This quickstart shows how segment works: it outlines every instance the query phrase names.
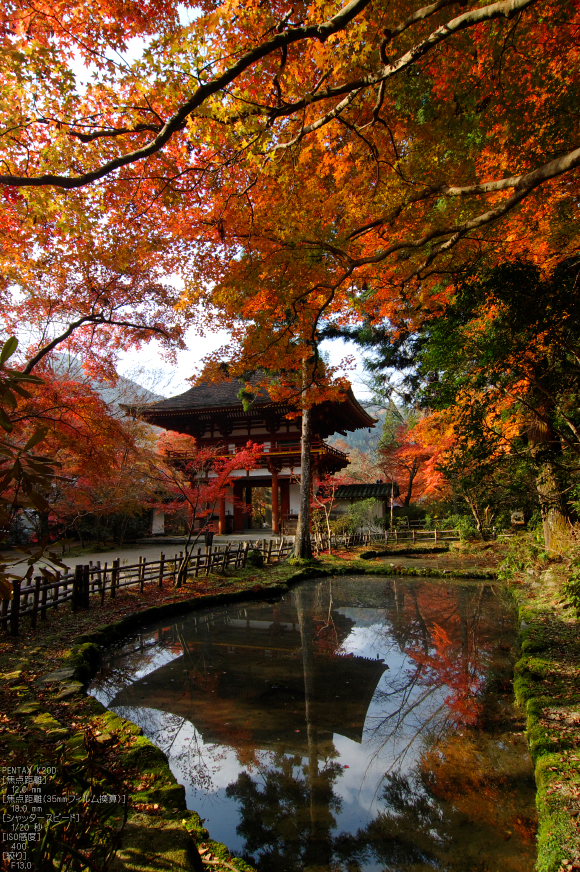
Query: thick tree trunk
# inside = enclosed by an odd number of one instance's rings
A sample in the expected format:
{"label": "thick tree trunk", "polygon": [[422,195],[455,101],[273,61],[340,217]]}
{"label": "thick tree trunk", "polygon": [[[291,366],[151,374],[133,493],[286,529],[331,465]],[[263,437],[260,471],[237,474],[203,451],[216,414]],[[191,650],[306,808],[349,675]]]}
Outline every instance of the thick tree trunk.
{"label": "thick tree trunk", "polygon": [[310,408],[304,408],[302,414],[301,464],[300,508],[294,546],[293,556],[297,558],[308,559],[312,558],[312,548],[310,527],[311,513],[311,489],[312,477],[311,454],[311,440],[312,436],[311,427],[312,412]]}
{"label": "thick tree trunk", "polygon": [[408,508],[411,503],[412,496],[413,490],[413,483],[418,471],[418,467],[415,461],[412,465],[408,470],[409,476],[407,486],[407,492],[404,499],[403,506]]}
{"label": "thick tree trunk", "polygon": [[541,509],[544,538],[546,549],[551,550],[559,532],[563,532],[568,527],[568,517],[557,470],[553,462],[544,457],[542,462],[538,464],[538,470],[536,478],[536,487]]}
{"label": "thick tree trunk", "polygon": [[566,530],[569,521],[564,492],[560,479],[556,459],[557,455],[561,453],[561,445],[551,427],[543,422],[532,427],[529,434],[532,450],[532,454],[536,467],[536,487],[541,510],[545,545],[547,550],[551,550],[559,533]]}

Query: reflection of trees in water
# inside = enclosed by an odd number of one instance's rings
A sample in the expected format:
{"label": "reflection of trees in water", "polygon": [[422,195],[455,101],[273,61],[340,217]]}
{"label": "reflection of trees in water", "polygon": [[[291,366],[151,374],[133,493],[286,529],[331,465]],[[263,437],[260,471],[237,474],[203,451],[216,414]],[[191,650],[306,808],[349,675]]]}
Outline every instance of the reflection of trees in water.
{"label": "reflection of trees in water", "polygon": [[498,651],[498,644],[505,629],[511,633],[510,622],[505,620],[503,608],[490,587],[481,585],[466,588],[419,583],[403,584],[393,582],[384,626],[385,650],[395,647],[406,655],[406,661],[396,673],[390,671],[388,682],[375,694],[374,709],[384,713],[368,718],[369,738],[375,749],[375,756],[384,755],[387,747],[391,748],[391,770],[402,763],[417,741],[436,735],[443,735],[451,728],[460,725],[477,725],[483,712],[483,694],[493,666],[511,670],[509,660]]}
{"label": "reflection of trees in water", "polygon": [[[532,827],[523,804],[510,806],[502,797],[519,788],[509,777],[485,779],[485,770],[494,773],[497,767],[492,751],[475,744],[469,725],[479,723],[487,674],[510,664],[506,656],[497,653],[503,630],[512,630],[501,606],[483,586],[445,588],[428,583],[391,582],[384,608],[385,626],[368,628],[379,651],[391,665],[387,681],[374,696],[372,717],[367,720],[367,738],[375,751],[367,766],[377,769],[377,759],[388,758],[389,770],[377,787],[376,797],[386,806],[368,826],[353,835],[336,833],[336,820],[342,804],[336,789],[343,767],[333,760],[336,752],[317,730],[314,704],[315,659],[340,656],[352,621],[334,609],[332,582],[299,588],[292,594],[300,631],[299,656],[302,662],[307,744],[304,755],[287,749],[267,754],[258,752],[238,722],[230,736],[221,724],[222,746],[203,746],[185,718],[167,714],[139,721],[145,731],[173,759],[190,783],[206,793],[212,792],[212,777],[230,747],[247,768],[226,790],[227,797],[238,802],[241,817],[237,832],[245,841],[246,858],[259,864],[261,872],[297,872],[304,869],[355,870],[367,863],[400,870],[416,866],[445,870],[484,869],[487,861],[507,870],[527,870],[527,859],[510,866],[512,844],[525,854],[527,849],[518,835],[500,853],[486,845],[497,840],[498,815],[515,834],[528,835]],[[212,629],[208,624],[202,646],[193,652],[177,624],[172,633],[174,645],[181,645],[184,661],[183,680],[177,679],[174,690],[193,699],[197,687],[208,693],[218,680],[211,659]],[[413,774],[403,774],[402,765],[408,755],[415,758]],[[224,694],[227,682],[223,675],[215,689]],[[454,731],[458,722],[466,726],[464,736]],[[460,843],[462,853],[450,853]]]}
{"label": "reflection of trees in water", "polygon": [[[439,835],[440,821],[437,809],[422,789],[414,784],[413,780],[398,773],[390,773],[386,778],[381,797],[389,807],[389,813],[381,812],[363,829],[354,834],[343,834],[336,841],[336,856],[349,871],[357,869],[366,863],[382,863],[385,870],[407,870],[417,866],[445,870],[447,866],[441,864],[441,849],[446,843]],[[422,842],[422,832],[428,833],[431,844]]]}
{"label": "reflection of trees in water", "polygon": [[[493,867],[508,872],[524,872],[533,868],[534,851],[533,826],[530,814],[533,785],[529,772],[498,771],[495,742],[476,741],[468,729],[465,734],[447,733],[425,750],[414,773],[389,772],[383,782],[380,799],[385,808],[363,829],[354,834],[337,833],[335,816],[340,810],[340,800],[336,795],[336,785],[343,768],[338,763],[327,760],[313,785],[308,760],[281,754],[272,755],[270,763],[261,765],[254,777],[244,772],[227,790],[227,795],[239,802],[241,821],[236,830],[245,842],[245,859],[258,865],[261,872],[301,872],[306,869],[355,871],[369,864],[388,870],[436,869],[440,872],[483,872]],[[313,829],[313,795],[316,825]]]}
{"label": "reflection of trees in water", "polygon": [[177,658],[179,654],[165,648],[158,633],[144,635],[139,634],[121,647],[114,649],[110,658],[104,657],[100,673],[95,682],[99,698],[107,705],[123,689],[133,684],[139,674],[145,676],[159,668],[161,664]]}
{"label": "reflection of trees in water", "polygon": [[[512,671],[510,661],[501,651],[503,630],[512,630],[499,601],[493,602],[494,592],[484,587],[445,589],[417,584],[394,590],[390,632],[409,659],[396,675],[389,674],[388,686],[375,694],[375,703],[387,711],[374,722],[372,733],[376,756],[383,754],[387,745],[392,744],[391,765],[378,789],[385,807],[369,825],[354,836],[343,837],[341,844],[343,860],[383,863],[386,869],[407,869],[416,864],[441,870],[486,870],[493,867],[520,872],[533,867],[533,781],[522,754],[514,749],[514,759],[500,763],[497,741],[482,730],[483,694],[488,680]],[[423,749],[412,774],[403,774],[400,768],[408,751],[420,741]]]}
{"label": "reflection of trees in water", "polygon": [[[198,734],[188,719],[152,708],[116,706],[115,711],[121,716],[138,724],[150,740],[175,762],[192,785],[201,791],[208,792],[213,790],[212,778],[226,754],[225,750],[217,747],[207,748],[200,742]],[[181,626],[174,624],[169,640],[164,639],[159,632],[134,637],[113,654],[114,667],[111,672],[106,665],[98,680],[98,696],[108,702],[124,689],[134,683],[136,672],[145,676],[159,668],[159,652],[164,652],[163,663],[184,656],[189,669],[184,670],[183,684],[175,687],[177,693],[191,693],[193,672],[204,673],[203,654],[199,662],[193,663],[189,649],[183,638]],[[183,737],[182,732],[185,728],[190,735]],[[169,648],[164,646],[169,641]],[[176,649],[177,643],[181,650]]]}
{"label": "reflection of trees in water", "polygon": [[[205,793],[210,793],[214,791],[213,777],[220,769],[222,761],[226,758],[228,748],[220,746],[207,746],[202,743],[197,732],[188,719],[154,709],[117,706],[115,711],[120,716],[138,724],[149,739],[166,754],[171,761],[173,768],[178,768],[187,782],[197,789]],[[187,736],[182,735],[182,731],[187,732]]]}
{"label": "reflection of trees in water", "polygon": [[240,807],[241,821],[236,830],[245,841],[245,854],[250,862],[259,863],[260,872],[291,872],[313,867],[328,868],[333,861],[335,851],[332,831],[336,824],[334,814],[340,811],[341,802],[334,792],[335,784],[344,767],[328,759],[313,780],[309,760],[304,765],[301,757],[275,753],[271,759],[271,765],[260,765],[254,779],[245,771],[226,790],[227,797],[237,800]]}
{"label": "reflection of trees in water", "polygon": [[532,809],[533,781],[531,774],[523,769],[498,771],[496,744],[477,738],[469,732],[446,734],[424,752],[413,774],[389,773],[384,780],[381,798],[386,806],[368,826],[353,836],[344,837],[338,848],[343,859],[380,862],[387,869],[407,869],[417,864],[445,872],[485,872],[492,868],[512,872],[532,870],[534,862],[535,825],[530,813]]}
{"label": "reflection of trees in water", "polygon": [[[314,697],[315,644],[320,640],[312,618],[321,609],[320,588],[298,588],[293,595],[300,629],[308,755],[304,765],[300,756],[277,752],[272,757],[273,766],[261,765],[258,770],[259,779],[252,779],[248,773],[242,773],[234,784],[229,785],[226,791],[227,796],[238,800],[242,819],[236,830],[245,840],[247,855],[251,862],[257,862],[253,855],[257,855],[261,872],[274,872],[331,867],[335,853],[332,832],[336,825],[334,813],[340,811],[341,801],[334,791],[335,783],[344,768],[331,760],[336,754],[334,747],[320,769],[320,754],[317,727],[312,716]],[[328,616],[324,627],[333,629]]]}

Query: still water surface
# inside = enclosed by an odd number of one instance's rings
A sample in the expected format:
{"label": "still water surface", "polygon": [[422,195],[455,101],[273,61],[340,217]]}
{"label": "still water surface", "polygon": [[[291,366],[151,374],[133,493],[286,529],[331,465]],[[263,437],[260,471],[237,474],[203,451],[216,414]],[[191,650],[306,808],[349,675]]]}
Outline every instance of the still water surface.
{"label": "still water surface", "polygon": [[201,814],[212,836],[265,872],[359,872],[440,870],[450,872],[532,872],[534,861],[534,782],[520,714],[511,707],[512,646],[515,638],[514,616],[498,585],[355,577],[306,583],[277,602],[256,602],[202,611],[174,621],[148,627],[111,652],[90,692],[111,709],[141,726],[147,736],[167,754],[175,777],[186,786],[188,806]]}

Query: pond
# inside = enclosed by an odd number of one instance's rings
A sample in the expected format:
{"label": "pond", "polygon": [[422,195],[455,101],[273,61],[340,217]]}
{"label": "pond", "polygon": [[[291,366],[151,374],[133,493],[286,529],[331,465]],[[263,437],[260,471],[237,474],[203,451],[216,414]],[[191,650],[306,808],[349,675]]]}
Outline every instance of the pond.
{"label": "pond", "polygon": [[146,628],[110,653],[89,691],[108,707],[142,727],[145,734],[167,754],[174,775],[186,788],[188,806],[200,813],[212,836],[264,872],[359,872],[414,870],[532,872],[535,858],[535,786],[523,730],[523,715],[511,705],[515,617],[500,585],[382,578],[354,577],[307,582],[275,602],[254,602],[200,611]]}

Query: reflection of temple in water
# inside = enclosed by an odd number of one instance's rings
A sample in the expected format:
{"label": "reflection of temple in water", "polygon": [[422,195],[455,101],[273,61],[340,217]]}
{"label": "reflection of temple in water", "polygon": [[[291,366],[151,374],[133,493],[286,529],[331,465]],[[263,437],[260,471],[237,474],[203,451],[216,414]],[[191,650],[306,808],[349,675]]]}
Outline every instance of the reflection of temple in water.
{"label": "reflection of temple in water", "polygon": [[[509,712],[510,690],[497,694],[498,678],[512,675],[508,646],[513,637],[513,620],[491,586],[442,584],[366,577],[334,579],[297,587],[279,603],[253,603],[190,615],[157,631],[157,643],[149,635],[118,658],[121,667],[107,686],[118,688],[138,670],[175,657],[117,694],[107,705],[137,720],[164,744],[179,778],[192,787],[191,804],[207,816],[210,831],[263,872],[327,872],[387,869],[500,869],[513,872],[532,870],[534,789],[530,767],[521,756],[519,723]],[[389,661],[390,674],[383,660],[345,654],[347,650],[371,652]],[[510,830],[510,840],[497,839],[498,832]],[[192,724],[203,741],[194,740]],[[151,710],[140,718],[139,707]]]}
{"label": "reflection of temple in water", "polygon": [[184,651],[181,656],[119,692],[110,705],[114,708],[145,706],[183,717],[194,725],[206,743],[247,744],[261,748],[306,753],[308,745],[307,726],[317,728],[317,746],[331,742],[333,732],[361,742],[366,714],[378,683],[386,667],[382,661],[340,654],[340,646],[352,630],[353,620],[331,611],[329,599],[324,609],[315,609],[313,617],[302,608],[302,593],[298,592],[278,604],[257,604],[243,607],[232,617],[232,610],[189,617],[187,623],[159,630],[160,640],[166,648]]}

